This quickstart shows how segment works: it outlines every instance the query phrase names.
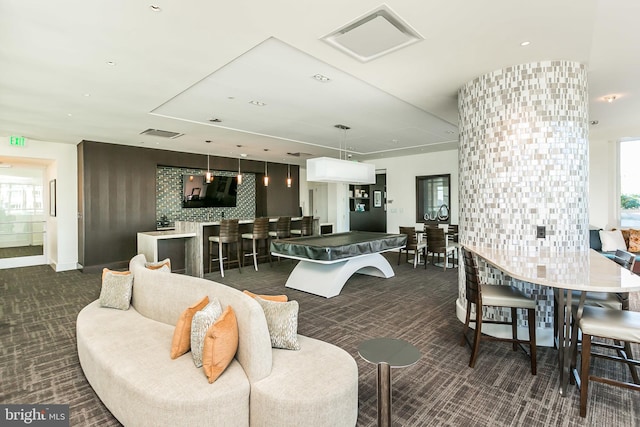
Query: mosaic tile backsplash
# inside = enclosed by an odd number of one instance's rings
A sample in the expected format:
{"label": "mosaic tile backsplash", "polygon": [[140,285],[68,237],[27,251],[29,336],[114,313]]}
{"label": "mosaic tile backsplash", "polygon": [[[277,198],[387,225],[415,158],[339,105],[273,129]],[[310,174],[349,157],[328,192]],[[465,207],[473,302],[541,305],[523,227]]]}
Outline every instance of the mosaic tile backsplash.
{"label": "mosaic tile backsplash", "polygon": [[[474,245],[526,251],[548,250],[560,253],[566,250],[588,250],[588,132],[587,73],[583,64],[569,61],[545,61],[510,67],[484,75],[468,83],[460,89],[458,98],[460,137],[459,154],[460,242]],[[480,278],[487,283],[515,284],[527,294],[534,295],[539,300],[537,318],[539,327],[551,327],[553,320],[553,295],[548,288],[513,280],[479,261]],[[464,302],[464,271],[460,268],[459,295]],[[537,225],[546,226],[546,239],[535,238]],[[508,313],[493,311],[487,317],[510,318]]]}
{"label": "mosaic tile backsplash", "polygon": [[[192,169],[158,166],[156,173],[156,192],[157,196],[156,207],[156,221],[161,221],[164,215],[169,222],[169,226],[173,226],[175,221],[216,221],[221,220],[223,211],[225,218],[255,219],[255,174],[243,173],[243,182],[238,186],[236,207],[182,208],[182,175],[192,174],[197,175],[203,175],[202,169]],[[227,176],[235,176],[235,172],[211,170],[214,175]]]}

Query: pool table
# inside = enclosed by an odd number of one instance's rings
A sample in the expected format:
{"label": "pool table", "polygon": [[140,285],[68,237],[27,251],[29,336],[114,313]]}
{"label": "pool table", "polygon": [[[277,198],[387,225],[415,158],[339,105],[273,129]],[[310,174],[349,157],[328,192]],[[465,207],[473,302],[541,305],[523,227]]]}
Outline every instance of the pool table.
{"label": "pool table", "polygon": [[407,235],[356,231],[274,240],[270,246],[272,255],[280,257],[295,259],[300,261],[291,273],[285,285],[287,287],[329,298],[339,295],[347,280],[355,273],[365,274],[385,278],[394,277],[394,272],[391,266],[381,253],[402,248],[406,245]]}

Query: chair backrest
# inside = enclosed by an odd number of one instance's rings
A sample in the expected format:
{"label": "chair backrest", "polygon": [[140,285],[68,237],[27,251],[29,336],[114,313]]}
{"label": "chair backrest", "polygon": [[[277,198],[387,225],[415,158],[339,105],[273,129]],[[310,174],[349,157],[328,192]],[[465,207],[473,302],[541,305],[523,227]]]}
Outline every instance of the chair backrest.
{"label": "chair backrest", "polygon": [[284,217],[279,217],[276,224],[276,233],[278,238],[287,238],[291,236],[290,229],[291,231],[291,217],[288,216]]}
{"label": "chair backrest", "polygon": [[403,234],[407,235],[406,249],[415,249],[417,245],[417,241],[415,227],[406,227],[400,226],[399,229],[399,234]]}
{"label": "chair backrest", "polygon": [[252,233],[254,239],[265,239],[269,237],[269,217],[261,217],[259,218],[255,218],[253,224],[253,228]]}
{"label": "chair backrest", "polygon": [[633,267],[635,262],[635,255],[629,252],[621,250],[616,250],[614,257],[614,261],[623,267],[629,270],[633,271]]}
{"label": "chair backrest", "polygon": [[223,243],[237,242],[239,239],[239,226],[238,219],[223,219],[220,223],[219,234],[220,242]]}
{"label": "chair backrest", "polygon": [[446,237],[444,229],[438,228],[425,228],[426,235],[427,241],[427,249],[429,252],[433,252],[437,253],[446,251],[447,243]]}
{"label": "chair backrest", "polygon": [[481,309],[480,291],[477,266],[472,253],[462,247],[465,273],[465,277],[466,299],[477,304],[476,310]]}
{"label": "chair backrest", "polygon": [[313,235],[313,216],[303,216],[301,223],[301,235],[304,236],[309,236]]}

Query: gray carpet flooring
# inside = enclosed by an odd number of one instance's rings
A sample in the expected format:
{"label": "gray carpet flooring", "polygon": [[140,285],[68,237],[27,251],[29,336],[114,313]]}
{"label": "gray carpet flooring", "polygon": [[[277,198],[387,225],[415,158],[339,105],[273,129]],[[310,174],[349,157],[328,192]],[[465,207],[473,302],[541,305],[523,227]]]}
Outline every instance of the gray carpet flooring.
{"label": "gray carpet flooring", "polygon": [[[457,270],[442,271],[433,267],[413,269],[410,264],[395,265],[396,257],[389,254],[396,273],[395,278],[385,279],[356,275],[350,279],[339,296],[328,299],[285,288],[284,283],[294,264],[289,261],[260,266],[259,273],[248,267],[240,273],[237,269],[227,271],[225,279],[215,272],[206,277],[234,287],[268,294],[285,293],[300,304],[299,333],[333,343],[349,352],[357,361],[359,372],[359,411],[358,426],[376,426],[376,367],[362,360],[357,353],[358,344],[366,339],[380,337],[403,338],[418,347],[422,355],[418,363],[410,367],[392,370],[393,418],[395,426],[568,426],[587,425],[640,426],[640,394],[596,383],[591,390],[587,419],[578,416],[578,390],[572,385],[566,398],[558,395],[557,352],[550,348],[538,347],[538,376],[530,375],[528,358],[522,352],[512,352],[508,343],[483,343],[475,370],[468,367],[469,349],[458,345],[462,326],[455,316],[455,301],[457,297]],[[75,319],[80,309],[100,295],[100,275],[74,271],[55,273],[47,266],[0,270],[0,403],[47,403],[70,404],[71,426],[115,426],[119,425],[92,390],[80,369],[75,346]],[[623,371],[597,359],[598,369]],[[638,300],[634,297],[631,306],[638,310]]]}

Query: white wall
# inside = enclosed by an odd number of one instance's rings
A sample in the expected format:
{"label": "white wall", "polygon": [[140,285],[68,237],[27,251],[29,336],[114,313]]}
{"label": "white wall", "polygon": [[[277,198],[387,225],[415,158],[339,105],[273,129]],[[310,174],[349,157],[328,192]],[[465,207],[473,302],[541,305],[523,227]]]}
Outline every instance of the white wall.
{"label": "white wall", "polygon": [[17,158],[45,160],[47,164],[45,174],[45,190],[46,206],[48,207],[49,191],[48,182],[56,178],[57,192],[57,217],[48,216],[48,208],[45,213],[47,224],[47,250],[48,262],[55,271],[62,271],[76,269],[78,260],[77,197],[77,148],[75,144],[65,144],[31,140],[27,139],[25,147],[18,147],[10,146],[8,137],[0,136],[0,155],[10,157]]}
{"label": "white wall", "polygon": [[619,177],[618,158],[617,154],[618,146],[617,142],[611,141],[590,141],[589,148],[590,152],[589,167],[589,224],[594,227],[608,229],[619,226],[619,200],[617,200],[619,181]]}
{"label": "white wall", "polygon": [[[451,173],[452,189],[451,223],[457,223],[459,210],[458,199],[458,154],[456,150],[411,156],[380,159],[370,162],[375,164],[377,169],[387,169],[388,198],[394,202],[388,205],[387,218],[387,232],[397,232],[399,226],[413,224],[415,220],[415,176],[447,173]],[[616,199],[618,175],[617,158],[617,143],[612,141],[589,141],[589,225],[601,228],[609,228],[616,227],[618,223],[616,208],[618,204]],[[306,169],[300,168],[300,195],[301,205],[308,207],[308,189],[319,183],[306,183]],[[319,217],[326,218],[327,212],[318,204],[322,197],[317,197],[316,201]]]}
{"label": "white wall", "polygon": [[409,156],[378,159],[368,162],[375,164],[377,170],[386,169],[387,203],[387,233],[398,233],[400,226],[415,226],[422,229],[423,221],[416,222],[416,176],[451,174],[451,197],[450,216],[452,224],[457,224],[459,208],[458,195],[458,150],[449,150],[438,152],[421,154]]}

